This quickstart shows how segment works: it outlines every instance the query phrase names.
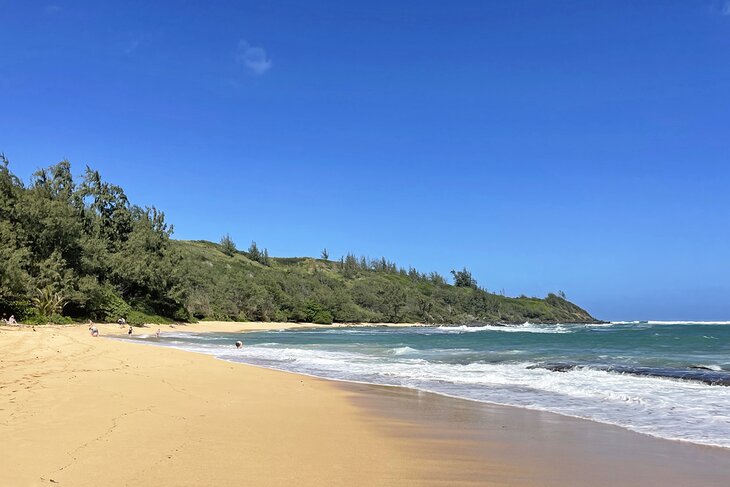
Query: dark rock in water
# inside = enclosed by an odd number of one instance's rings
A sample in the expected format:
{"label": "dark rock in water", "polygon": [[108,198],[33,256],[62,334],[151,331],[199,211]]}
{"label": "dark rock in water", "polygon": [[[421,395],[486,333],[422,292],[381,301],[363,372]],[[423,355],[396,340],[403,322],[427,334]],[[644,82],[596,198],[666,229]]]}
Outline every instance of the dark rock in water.
{"label": "dark rock in water", "polygon": [[617,366],[613,366],[606,369],[609,372],[613,372],[641,376],[684,380],[704,383],[709,385],[730,386],[730,373],[723,371],[712,371],[711,369],[703,370],[695,370],[668,368],[659,368],[637,367],[637,368]]}
{"label": "dark rock in water", "polygon": [[532,365],[527,367],[527,369],[544,369],[549,370],[555,372],[566,372],[577,369],[579,366],[575,364],[565,363],[549,363],[547,364],[538,364]]}
{"label": "dark rock in water", "polygon": [[692,366],[687,369],[669,368],[635,367],[615,365],[586,365],[567,363],[544,363],[527,366],[527,369],[543,369],[555,372],[566,372],[583,369],[598,370],[613,373],[631,375],[645,377],[650,377],[685,380],[704,383],[709,385],[722,386],[730,386],[730,372],[726,371],[717,371],[704,366]]}

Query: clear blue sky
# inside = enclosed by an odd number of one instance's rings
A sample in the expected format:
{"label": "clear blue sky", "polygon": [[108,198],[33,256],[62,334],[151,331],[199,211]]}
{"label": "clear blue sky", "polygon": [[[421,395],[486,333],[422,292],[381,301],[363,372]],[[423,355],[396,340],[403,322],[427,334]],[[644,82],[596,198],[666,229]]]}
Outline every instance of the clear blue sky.
{"label": "clear blue sky", "polygon": [[730,3],[712,0],[614,1],[367,1],[180,2],[0,1],[0,148],[11,160],[12,170],[27,181],[34,169],[68,158],[79,174],[87,163],[127,190],[133,202],[163,208],[178,238],[217,240],[227,231],[242,249],[254,239],[276,256],[316,255],[326,246],[334,258],[347,252],[386,257],[425,271],[469,267],[481,285],[513,295],[539,295],[562,289],[573,300],[603,319],[730,319]]}

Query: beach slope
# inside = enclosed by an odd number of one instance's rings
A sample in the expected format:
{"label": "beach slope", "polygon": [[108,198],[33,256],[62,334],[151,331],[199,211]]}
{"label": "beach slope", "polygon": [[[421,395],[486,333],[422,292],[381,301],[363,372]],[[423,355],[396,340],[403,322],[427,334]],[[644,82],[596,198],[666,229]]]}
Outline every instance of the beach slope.
{"label": "beach slope", "polygon": [[[640,485],[648,487],[725,486],[730,475],[729,450],[654,438],[614,426],[538,411],[480,403],[399,388],[329,381],[216,359],[212,356],[110,338],[125,334],[127,328],[100,324],[101,338],[92,338],[84,325],[11,328],[0,326],[0,486],[237,486],[241,485],[426,486],[538,486],[542,487]],[[248,323],[205,323],[162,328],[162,333],[177,332],[246,331],[311,325]],[[153,334],[158,327],[135,329],[134,334]]]}
{"label": "beach slope", "polygon": [[[345,390],[325,381],[220,361],[208,356],[88,336],[85,327],[74,326],[0,331],[0,464],[0,485],[24,486],[57,484],[78,486],[155,485],[390,485],[418,483],[423,474],[418,456],[400,449],[397,439],[387,437],[367,424]],[[120,332],[111,325],[100,325],[102,335]]]}

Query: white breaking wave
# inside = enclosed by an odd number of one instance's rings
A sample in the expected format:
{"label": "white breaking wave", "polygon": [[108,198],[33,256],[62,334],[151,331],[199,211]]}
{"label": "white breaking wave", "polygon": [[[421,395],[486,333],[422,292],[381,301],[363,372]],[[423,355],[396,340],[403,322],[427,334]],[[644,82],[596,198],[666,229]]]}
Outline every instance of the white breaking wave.
{"label": "white breaking wave", "polygon": [[680,380],[628,375],[584,368],[561,373],[539,368],[528,369],[529,363],[476,363],[460,364],[430,362],[418,356],[419,350],[408,347],[391,348],[388,355],[371,355],[363,353],[255,345],[236,350],[228,344],[194,344],[177,340],[171,345],[188,350],[210,354],[224,359],[331,379],[406,387],[479,401],[546,411],[621,426],[631,430],[663,438],[730,448],[730,388]]}
{"label": "white breaking wave", "polygon": [[730,325],[730,321],[648,321],[645,323],[653,325],[678,325],[682,324],[699,325]]}
{"label": "white breaking wave", "polygon": [[457,333],[469,333],[485,331],[510,332],[533,333],[571,333],[571,330],[562,325],[542,325],[527,323],[520,325],[494,325],[472,326],[463,325],[459,326],[440,326],[436,329],[446,332]]}
{"label": "white breaking wave", "polygon": [[408,346],[403,346],[405,347],[401,347],[395,348],[390,350],[391,353],[395,355],[401,355],[410,354],[419,351],[415,349]]}
{"label": "white breaking wave", "polygon": [[[730,321],[694,321],[690,320],[680,321],[666,321],[651,320],[647,321],[613,321],[603,326],[618,325],[730,325]],[[600,325],[588,325],[591,326],[602,326]]]}
{"label": "white breaking wave", "polygon": [[722,367],[718,365],[707,365],[701,364],[697,366],[694,367],[697,368],[702,368],[713,371],[717,371],[718,372],[723,371]]}

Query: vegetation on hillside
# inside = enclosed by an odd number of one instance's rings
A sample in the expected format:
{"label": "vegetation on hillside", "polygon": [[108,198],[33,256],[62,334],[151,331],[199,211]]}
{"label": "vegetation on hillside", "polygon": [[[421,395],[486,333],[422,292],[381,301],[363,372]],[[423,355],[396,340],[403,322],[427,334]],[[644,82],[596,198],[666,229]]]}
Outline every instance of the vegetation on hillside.
{"label": "vegetation on hillside", "polygon": [[27,186],[9,170],[8,163],[2,156],[0,168],[0,312],[32,322],[62,322],[73,319],[115,320],[122,316],[132,323],[201,319],[316,322],[408,322],[449,323],[482,321],[507,323],[538,322],[582,322],[595,321],[588,313],[566,300],[564,295],[550,294],[546,299],[493,295],[480,287],[467,269],[452,272],[455,285],[448,284],[442,275],[403,269],[383,258],[370,259],[349,254],[338,260],[330,260],[326,248],[319,258],[273,258],[253,241],[246,251],[240,251],[227,233],[218,244],[200,241],[177,241],[170,238],[173,229],[165,222],[164,214],[153,207],[144,208],[130,203],[121,187],[103,181],[97,172],[87,168],[81,182],[74,182],[68,161],[37,171]]}
{"label": "vegetation on hillside", "polygon": [[205,241],[175,241],[174,245],[182,257],[181,262],[189,279],[190,291],[186,305],[189,313],[199,319],[329,322],[413,322],[446,323],[482,321],[507,323],[542,322],[585,322],[594,320],[588,313],[559,296],[551,294],[545,299],[521,297],[512,298],[490,293],[476,286],[476,282],[467,270],[457,271],[456,282],[461,285],[450,285],[437,273],[423,274],[414,269],[404,270],[383,258],[374,260],[349,254],[339,261],[311,258],[270,258],[266,264],[259,262],[246,252],[237,252],[229,257],[221,246]]}
{"label": "vegetation on hillside", "polygon": [[28,187],[8,169],[8,162],[3,155],[0,159],[0,300],[0,312],[14,315],[30,322],[64,322],[70,317],[89,317],[99,320],[115,320],[122,315],[132,322],[168,319],[184,320],[189,317],[183,305],[185,301],[185,279],[179,272],[180,255],[173,250],[170,238],[173,229],[165,223],[164,214],[154,208],[143,208],[130,203],[122,188],[103,181],[98,172],[87,168],[80,184],[74,181],[69,163],[65,161],[49,168],[36,171]]}

